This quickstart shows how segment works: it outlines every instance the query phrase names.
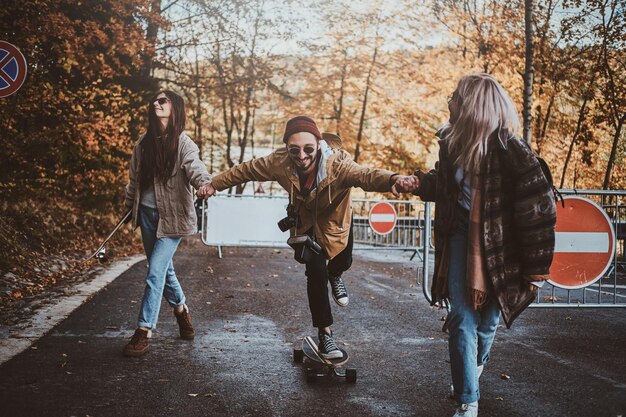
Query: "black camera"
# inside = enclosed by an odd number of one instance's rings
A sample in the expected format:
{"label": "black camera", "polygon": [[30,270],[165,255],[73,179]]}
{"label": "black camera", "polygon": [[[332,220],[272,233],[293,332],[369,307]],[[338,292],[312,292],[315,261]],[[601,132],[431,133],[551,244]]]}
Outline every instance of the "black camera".
{"label": "black camera", "polygon": [[284,232],[296,226],[298,219],[298,215],[296,206],[290,203],[287,207],[287,216],[281,220],[277,223],[280,230]]}
{"label": "black camera", "polygon": [[294,259],[300,263],[305,264],[313,260],[314,256],[322,254],[322,249],[319,244],[312,239],[309,235],[298,235],[292,237],[288,239],[287,244],[295,250]]}

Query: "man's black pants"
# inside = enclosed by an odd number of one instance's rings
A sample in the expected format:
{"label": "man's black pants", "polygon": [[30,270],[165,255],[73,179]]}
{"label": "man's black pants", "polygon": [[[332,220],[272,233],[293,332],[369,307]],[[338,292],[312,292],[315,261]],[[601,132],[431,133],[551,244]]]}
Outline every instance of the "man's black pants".
{"label": "man's black pants", "polygon": [[[345,249],[327,263],[325,257],[321,254],[315,256],[310,262],[306,263],[307,289],[310,310],[312,315],[313,326],[319,328],[327,327],[333,324],[333,320],[328,291],[328,280],[329,276],[338,276],[349,269],[352,263],[353,241],[353,222],[351,221],[348,243]],[[307,234],[312,235],[314,230],[310,230]]]}

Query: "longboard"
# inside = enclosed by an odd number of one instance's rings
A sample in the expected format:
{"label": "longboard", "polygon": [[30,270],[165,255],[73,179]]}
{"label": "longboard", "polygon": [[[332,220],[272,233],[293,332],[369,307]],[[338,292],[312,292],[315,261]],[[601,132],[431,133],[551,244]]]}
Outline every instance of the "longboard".
{"label": "longboard", "polygon": [[[302,349],[293,349],[295,363],[302,363],[305,357],[318,366],[317,368],[307,368],[307,381],[312,382],[318,378],[327,374],[346,378],[347,382],[355,383],[357,376],[356,369],[350,369],[340,370],[340,368],[348,362],[349,356],[347,352],[340,348],[342,354],[342,358],[330,359],[323,358],[319,353],[318,346],[311,336],[306,336],[302,342]],[[319,370],[320,366],[322,371]]]}
{"label": "longboard", "polygon": [[95,258],[101,261],[105,261],[107,259],[106,250],[106,245],[109,241],[114,235],[125,223],[129,219],[132,214],[132,209],[129,209],[125,214],[118,222],[115,227],[112,231],[101,244],[96,251],[82,261],[82,264],[91,259]]}

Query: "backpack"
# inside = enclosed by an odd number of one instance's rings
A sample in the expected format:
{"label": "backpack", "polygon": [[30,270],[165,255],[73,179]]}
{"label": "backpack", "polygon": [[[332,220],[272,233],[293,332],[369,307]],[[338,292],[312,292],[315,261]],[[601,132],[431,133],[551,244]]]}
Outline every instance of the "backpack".
{"label": "backpack", "polygon": [[535,156],[538,161],[542,171],[545,177],[548,182],[554,196],[556,203],[560,198],[562,207],[564,207],[564,200],[562,195],[554,185],[553,178],[549,167],[546,161],[542,158],[536,155]]}

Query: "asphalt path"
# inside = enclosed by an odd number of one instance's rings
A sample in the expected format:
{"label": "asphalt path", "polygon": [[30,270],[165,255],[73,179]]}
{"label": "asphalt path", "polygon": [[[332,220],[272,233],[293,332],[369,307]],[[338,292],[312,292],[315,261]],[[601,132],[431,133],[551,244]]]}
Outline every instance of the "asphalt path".
{"label": "asphalt path", "polygon": [[[454,405],[448,397],[450,380],[446,334],[441,331],[445,311],[428,305],[416,280],[417,261],[408,261],[409,255],[382,256],[357,252],[352,269],[343,275],[350,294],[350,305],[344,309],[333,304],[335,340],[352,356],[348,366],[357,369],[358,380],[354,385],[335,377],[323,377],[312,383],[306,381],[306,365],[293,363],[293,350],[306,334],[314,335],[307,304],[303,266],[296,263],[288,249],[224,249],[224,259],[217,259],[216,249],[204,247],[196,238],[184,240],[175,257],[175,268],[187,296],[197,334],[195,341],[181,341],[171,309],[163,302],[159,324],[150,342],[150,353],[140,358],[123,358],[121,351],[134,330],[146,272],[145,262],[139,262],[74,311],[71,315],[27,350],[0,366],[0,416],[452,416]],[[626,411],[626,315],[624,309],[527,309],[510,330],[500,326],[489,362],[481,379],[480,416],[622,416]]]}

